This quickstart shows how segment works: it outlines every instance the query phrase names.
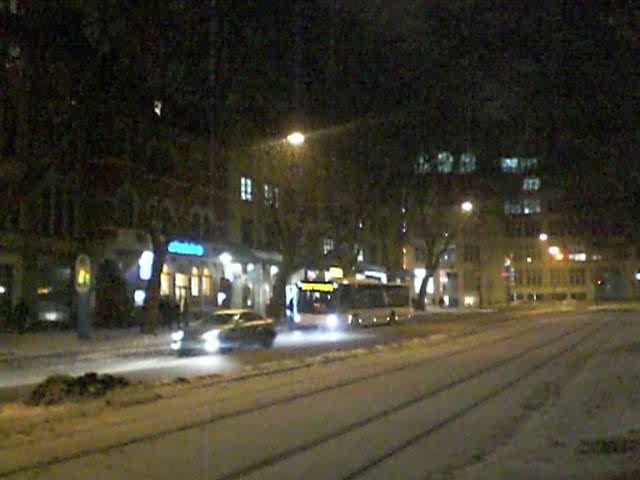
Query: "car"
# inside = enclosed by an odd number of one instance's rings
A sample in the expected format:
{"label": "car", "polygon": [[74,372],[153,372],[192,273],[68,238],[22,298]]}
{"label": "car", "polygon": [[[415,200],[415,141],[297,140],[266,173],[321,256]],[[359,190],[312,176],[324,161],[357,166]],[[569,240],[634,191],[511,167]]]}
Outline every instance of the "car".
{"label": "car", "polygon": [[260,346],[269,349],[273,344],[277,333],[272,319],[266,318],[255,311],[250,309],[226,309],[216,311],[202,317],[198,320],[171,334],[171,349],[179,355],[184,355],[194,353],[210,353],[223,351],[244,346]]}
{"label": "car", "polygon": [[48,328],[54,327],[57,328],[69,328],[72,324],[72,320],[71,309],[61,301],[45,300],[39,299],[37,303],[37,311],[36,324]]}

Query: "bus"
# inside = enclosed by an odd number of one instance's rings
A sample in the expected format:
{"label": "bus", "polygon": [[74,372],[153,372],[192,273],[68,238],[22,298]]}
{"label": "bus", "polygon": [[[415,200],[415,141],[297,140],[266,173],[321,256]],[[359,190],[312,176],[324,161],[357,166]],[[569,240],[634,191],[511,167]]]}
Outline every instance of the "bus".
{"label": "bus", "polygon": [[412,315],[410,288],[409,284],[388,284],[372,280],[344,280],[337,282],[310,282],[304,281],[297,284],[293,313],[294,327],[314,327],[333,330],[349,327],[359,327],[379,325],[389,325],[406,320]]}

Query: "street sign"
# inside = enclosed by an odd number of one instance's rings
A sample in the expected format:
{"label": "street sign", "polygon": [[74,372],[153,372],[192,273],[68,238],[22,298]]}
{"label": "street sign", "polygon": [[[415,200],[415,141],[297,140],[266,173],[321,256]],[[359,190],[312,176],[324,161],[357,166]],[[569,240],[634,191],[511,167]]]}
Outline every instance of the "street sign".
{"label": "street sign", "polygon": [[75,287],[77,292],[81,294],[89,291],[91,284],[91,263],[90,259],[87,255],[82,254],[77,257],[75,264]]}

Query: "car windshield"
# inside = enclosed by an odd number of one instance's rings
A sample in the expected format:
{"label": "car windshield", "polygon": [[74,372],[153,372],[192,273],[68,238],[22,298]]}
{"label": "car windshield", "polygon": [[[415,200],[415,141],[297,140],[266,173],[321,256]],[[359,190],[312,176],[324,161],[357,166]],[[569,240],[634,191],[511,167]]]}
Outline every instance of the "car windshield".
{"label": "car windshield", "polygon": [[214,325],[222,325],[231,323],[238,315],[234,313],[219,313],[213,315],[207,319],[206,323]]}

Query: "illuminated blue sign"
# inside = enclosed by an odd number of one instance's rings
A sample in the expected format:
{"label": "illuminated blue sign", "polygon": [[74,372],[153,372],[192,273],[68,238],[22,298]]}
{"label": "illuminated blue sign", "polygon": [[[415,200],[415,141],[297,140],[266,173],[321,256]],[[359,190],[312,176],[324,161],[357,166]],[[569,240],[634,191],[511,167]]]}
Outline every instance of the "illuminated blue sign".
{"label": "illuminated blue sign", "polygon": [[200,256],[204,256],[204,247],[201,245],[193,243],[174,240],[168,244],[168,252],[183,255]]}

